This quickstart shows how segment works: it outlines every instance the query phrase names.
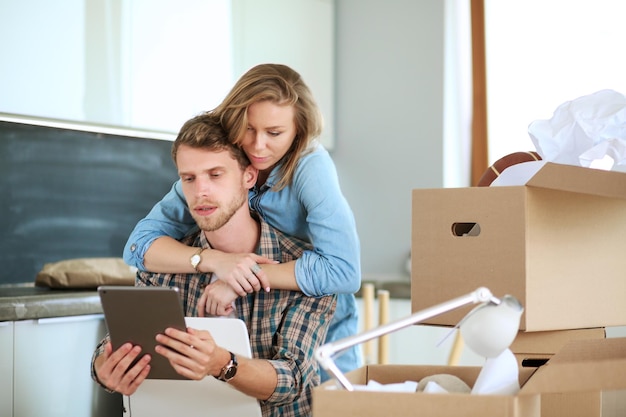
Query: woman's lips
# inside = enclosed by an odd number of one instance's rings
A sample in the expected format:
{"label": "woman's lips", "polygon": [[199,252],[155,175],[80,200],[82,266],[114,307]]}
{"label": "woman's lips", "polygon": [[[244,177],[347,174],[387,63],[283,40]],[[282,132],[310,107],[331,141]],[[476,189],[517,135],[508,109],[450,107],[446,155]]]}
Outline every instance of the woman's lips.
{"label": "woman's lips", "polygon": [[258,163],[258,164],[266,162],[269,158],[270,157],[262,157],[251,155],[253,156],[249,156],[250,161],[254,163]]}

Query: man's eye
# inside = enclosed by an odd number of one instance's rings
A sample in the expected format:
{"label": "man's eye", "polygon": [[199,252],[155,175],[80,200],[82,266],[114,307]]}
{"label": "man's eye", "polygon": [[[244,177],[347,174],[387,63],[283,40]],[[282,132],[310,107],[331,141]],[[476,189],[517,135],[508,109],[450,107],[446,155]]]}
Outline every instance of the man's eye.
{"label": "man's eye", "polygon": [[194,177],[183,177],[180,179],[184,182],[189,182],[193,181]]}

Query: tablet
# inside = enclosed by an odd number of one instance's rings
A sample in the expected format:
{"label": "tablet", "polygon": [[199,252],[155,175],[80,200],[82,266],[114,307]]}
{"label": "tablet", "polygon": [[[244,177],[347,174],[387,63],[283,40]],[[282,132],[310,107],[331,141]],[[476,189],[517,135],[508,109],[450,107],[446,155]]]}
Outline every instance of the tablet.
{"label": "tablet", "polygon": [[177,373],[166,358],[156,353],[154,349],[157,344],[155,337],[158,333],[163,333],[166,328],[171,327],[186,331],[185,319],[178,287],[142,287],[120,286],[99,286],[98,290],[105,318],[107,329],[110,335],[112,345],[114,350],[128,341],[143,348],[142,353],[147,353],[152,356],[150,372],[147,379],[187,379]]}
{"label": "tablet", "polygon": [[[262,417],[261,408],[257,400],[235,389],[230,385],[212,377],[206,377],[199,381],[193,380],[161,380],[153,379],[144,381],[131,397],[124,396],[124,417],[184,416],[189,417],[205,417],[209,416],[232,417]],[[187,326],[195,329],[209,331],[218,345],[235,353],[238,358],[251,357],[251,348],[247,328],[244,322],[238,318],[215,317],[186,317]]]}

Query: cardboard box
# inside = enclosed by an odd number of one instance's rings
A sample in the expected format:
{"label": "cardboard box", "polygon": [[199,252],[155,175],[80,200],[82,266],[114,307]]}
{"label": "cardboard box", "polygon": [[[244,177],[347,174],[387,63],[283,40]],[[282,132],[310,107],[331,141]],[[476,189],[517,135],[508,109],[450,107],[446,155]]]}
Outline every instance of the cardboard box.
{"label": "cardboard box", "polygon": [[[524,367],[523,361],[528,360],[549,360],[568,343],[574,340],[597,339],[604,339],[606,336],[605,328],[592,328],[590,329],[582,329],[553,331],[529,332],[520,331],[511,345],[510,349],[518,359],[519,367]],[[530,365],[525,365],[528,367],[534,367]]]}
{"label": "cardboard box", "polygon": [[[519,394],[514,396],[494,395],[398,393],[361,391],[348,391],[335,389],[335,381],[329,381],[314,389],[313,397],[313,417],[381,417],[385,416],[454,417],[539,417],[541,413],[541,397],[545,394],[565,394],[577,392],[583,393],[595,391],[626,389],[626,338],[578,340],[570,342],[546,364],[535,371],[524,368],[520,370],[520,383],[522,387]],[[480,371],[480,367],[440,366],[369,365],[346,375],[353,384],[366,384],[370,379],[385,384],[412,380],[417,381],[426,376],[443,373],[456,375],[472,386]],[[612,410],[604,410],[609,416]]]}
{"label": "cardboard box", "polygon": [[[549,360],[569,342],[573,340],[596,339],[603,339],[607,336],[604,328],[593,328],[591,329],[563,330],[556,331],[526,332],[520,331],[510,348],[517,359],[519,366],[531,368],[541,366]],[[618,401],[622,398],[626,399],[626,392],[618,392],[619,396],[612,393],[597,391],[590,391],[586,392],[541,394],[541,417],[609,417],[608,411],[602,412],[603,408],[607,410],[619,410],[624,411],[624,406],[618,406]],[[603,407],[603,402],[610,398],[615,402],[612,407]]]}
{"label": "cardboard box", "polygon": [[610,338],[608,339],[589,339],[572,341],[567,344],[533,375],[532,382],[525,387],[524,394],[542,393],[541,401],[549,400],[549,407],[541,406],[542,417],[547,416],[621,417],[626,415],[626,357],[626,338]]}
{"label": "cardboard box", "polygon": [[[413,190],[411,299],[414,312],[457,297],[484,285],[497,296],[510,294],[518,298],[525,308],[519,329],[530,331],[542,331],[626,325],[626,180],[626,174],[552,163],[546,163],[524,186],[480,187]],[[472,308],[468,307],[424,321],[429,324],[454,325]]]}
{"label": "cardboard box", "polygon": [[[315,389],[313,396],[313,417],[363,417],[412,416],[427,417],[431,416],[446,417],[503,417],[540,417],[540,400],[538,395],[520,396],[506,396],[498,395],[472,396],[468,394],[389,393],[383,392],[333,390],[328,388],[334,386],[334,381],[328,381]],[[371,380],[384,384],[403,382],[408,380],[418,381],[427,376],[444,373],[455,375],[472,387],[480,371],[480,367],[450,366],[369,365],[347,374],[348,379],[354,384],[366,384]],[[520,374],[520,384],[524,384],[535,370],[525,369]]]}

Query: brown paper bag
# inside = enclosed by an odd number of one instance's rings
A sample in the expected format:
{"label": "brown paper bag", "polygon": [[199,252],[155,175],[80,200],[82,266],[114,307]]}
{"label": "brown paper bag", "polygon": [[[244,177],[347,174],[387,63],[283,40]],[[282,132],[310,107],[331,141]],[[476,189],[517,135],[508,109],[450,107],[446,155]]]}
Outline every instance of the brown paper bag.
{"label": "brown paper bag", "polygon": [[53,288],[96,288],[101,285],[126,285],[130,286],[134,285],[136,273],[136,268],[129,266],[123,262],[122,258],[79,258],[50,263],[45,264],[42,270],[36,275],[35,285]]}

